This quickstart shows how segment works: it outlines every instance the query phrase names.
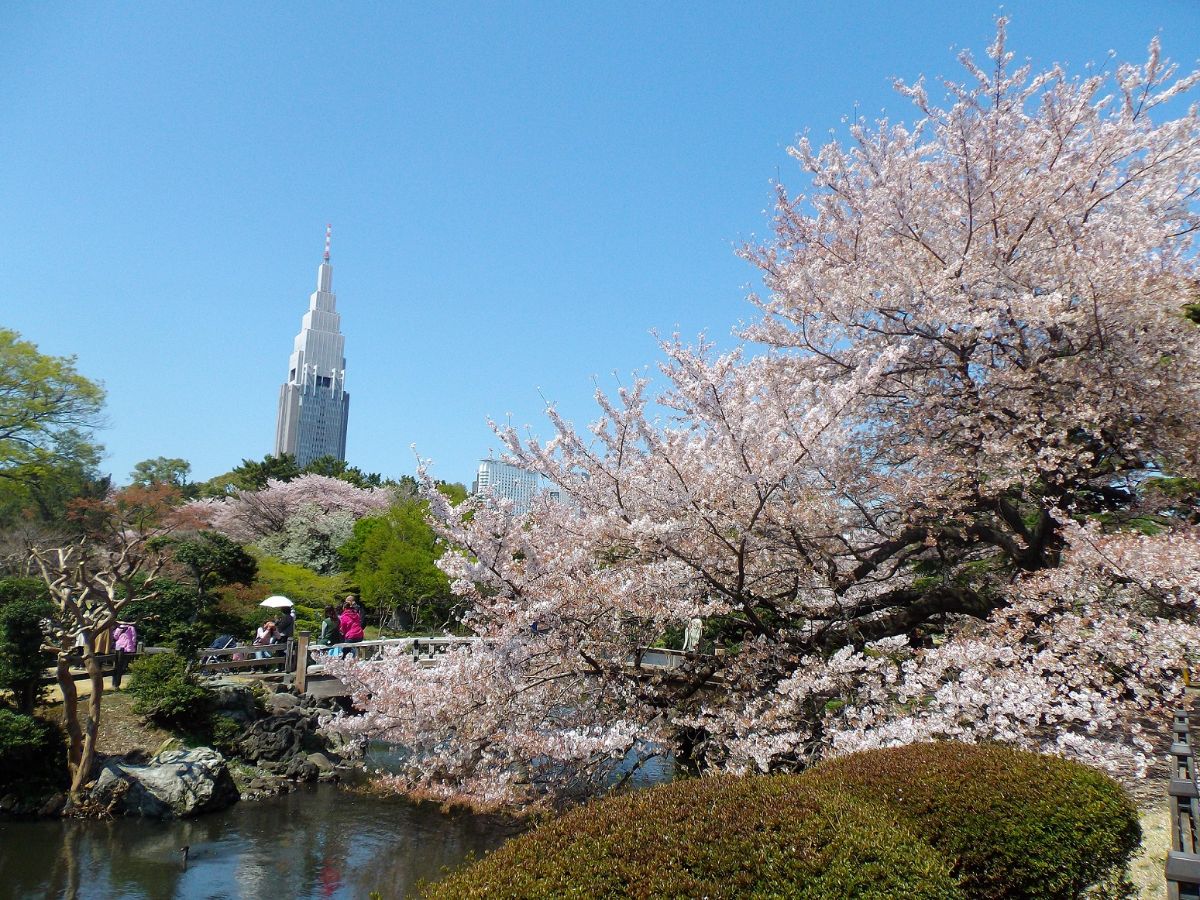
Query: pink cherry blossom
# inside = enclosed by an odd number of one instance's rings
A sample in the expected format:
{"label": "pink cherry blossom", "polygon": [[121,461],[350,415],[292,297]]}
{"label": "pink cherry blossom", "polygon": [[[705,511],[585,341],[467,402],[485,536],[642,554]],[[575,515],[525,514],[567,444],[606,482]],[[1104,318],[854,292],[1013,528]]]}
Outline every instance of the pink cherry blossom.
{"label": "pink cherry blossom", "polygon": [[[1132,776],[1153,750],[1142,730],[1177,699],[1189,648],[1199,646],[1200,545],[1192,506],[1153,501],[1156,480],[1200,476],[1200,331],[1181,311],[1196,295],[1196,199],[1200,194],[1200,122],[1195,108],[1170,118],[1163,105],[1197,84],[1161,60],[1157,38],[1144,65],[1072,77],[1057,66],[1040,73],[1012,65],[1002,19],[985,66],[963,53],[964,83],[945,83],[940,106],[922,82],[897,87],[916,106],[913,124],[854,122],[848,143],[814,147],[803,137],[792,151],[813,185],[808,196],[780,194],[773,241],[743,252],[762,269],[769,294],[751,298],[761,317],[740,332],[748,345],[728,354],[667,339],[658,394],[645,378],[597,399],[601,418],[582,432],[550,406],[551,440],[521,439],[511,427],[496,427],[511,460],[556,482],[566,500],[541,499],[526,516],[476,502],[453,507],[426,484],[433,519],[452,551],[439,562],[471,609],[465,623],[482,640],[427,669],[404,659],[338,665],[363,712],[336,727],[397,741],[413,751],[396,782],[408,790],[493,804],[557,799],[611,784],[618,762],[666,752],[696,771],[798,770],[825,755],[934,737],[999,740],[1075,756]],[[635,668],[639,649],[676,632],[695,616],[706,622],[702,651],[671,671]]]}

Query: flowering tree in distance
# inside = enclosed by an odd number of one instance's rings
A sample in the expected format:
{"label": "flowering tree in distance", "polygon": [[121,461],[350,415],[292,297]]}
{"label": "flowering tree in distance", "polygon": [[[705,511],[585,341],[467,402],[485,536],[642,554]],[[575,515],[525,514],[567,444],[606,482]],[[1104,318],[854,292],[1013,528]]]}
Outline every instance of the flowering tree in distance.
{"label": "flowering tree in distance", "polygon": [[[540,502],[526,517],[474,505],[454,508],[426,492],[452,547],[440,563],[474,607],[469,624],[484,641],[428,670],[395,658],[387,666],[342,665],[366,711],[343,726],[397,740],[416,750],[402,785],[437,795],[507,803],[609,784],[617,762],[668,751],[696,770],[795,770],[830,752],[938,737],[1003,740],[1098,761],[1119,774],[1145,764],[1138,722],[1177,696],[1186,647],[1200,639],[1196,478],[1200,473],[1200,329],[1183,314],[1198,285],[1193,242],[1200,177],[1200,121],[1195,110],[1168,119],[1161,106],[1197,83],[1161,61],[1156,40],[1145,64],[1077,77],[1013,67],[1002,19],[985,66],[964,53],[965,83],[946,83],[947,107],[931,101],[922,82],[897,88],[917,106],[917,124],[854,124],[849,145],[800,142],[792,152],[812,180],[810,196],[780,194],[773,241],[744,251],[763,271],[769,295],[751,298],[762,314],[741,336],[765,348],[756,355],[665,341],[665,388],[653,413],[645,380],[598,400],[603,416],[584,434],[549,409],[556,436],[545,445],[500,428],[512,459],[559,484],[569,503]],[[699,653],[671,672],[637,669],[638,649],[696,615],[724,653]]]}
{"label": "flowering tree in distance", "polygon": [[395,497],[390,488],[360,488],[338,478],[309,474],[286,481],[270,479],[261,490],[238,490],[229,498],[200,500],[189,505],[190,510],[213,529],[237,541],[253,542],[284,532],[293,517],[300,517],[303,523],[292,526],[298,531],[318,517],[347,513],[354,519],[386,511]]}

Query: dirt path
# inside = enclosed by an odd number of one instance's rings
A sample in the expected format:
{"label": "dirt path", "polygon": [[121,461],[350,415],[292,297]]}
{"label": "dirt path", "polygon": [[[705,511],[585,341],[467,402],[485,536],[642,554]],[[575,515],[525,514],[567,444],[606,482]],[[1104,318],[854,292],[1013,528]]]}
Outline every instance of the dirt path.
{"label": "dirt path", "polygon": [[[151,754],[168,739],[172,737],[170,732],[146,722],[132,710],[133,696],[124,691],[116,692],[109,690],[109,680],[105,679],[105,694],[102,699],[98,748],[102,753],[121,754],[139,747]],[[38,715],[53,721],[60,720],[62,712],[61,693],[56,690],[52,698],[38,708]],[[83,693],[84,683],[79,683],[81,696],[90,696],[90,683],[87,683],[87,694]]]}
{"label": "dirt path", "polygon": [[[43,695],[47,704],[60,704],[63,698],[60,686],[55,681],[44,690]],[[91,679],[86,677],[75,680],[76,692],[80,698],[91,697]],[[114,690],[111,677],[107,677],[103,679],[105,698]],[[122,680],[123,685],[127,686],[129,678],[127,673]]]}
{"label": "dirt path", "polygon": [[1167,896],[1164,869],[1170,842],[1168,805],[1165,796],[1161,805],[1140,811],[1143,836],[1141,851],[1131,865],[1131,877],[1138,890],[1138,897],[1142,900],[1166,900]]}

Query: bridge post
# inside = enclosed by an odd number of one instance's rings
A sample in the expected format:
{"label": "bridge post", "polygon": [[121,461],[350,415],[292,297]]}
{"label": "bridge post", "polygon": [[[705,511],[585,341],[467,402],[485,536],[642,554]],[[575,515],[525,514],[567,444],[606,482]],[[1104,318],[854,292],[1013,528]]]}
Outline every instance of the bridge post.
{"label": "bridge post", "polygon": [[306,689],[309,647],[311,632],[307,631],[300,631],[296,639],[295,662],[295,668],[293,684],[296,691],[301,694],[305,693]]}

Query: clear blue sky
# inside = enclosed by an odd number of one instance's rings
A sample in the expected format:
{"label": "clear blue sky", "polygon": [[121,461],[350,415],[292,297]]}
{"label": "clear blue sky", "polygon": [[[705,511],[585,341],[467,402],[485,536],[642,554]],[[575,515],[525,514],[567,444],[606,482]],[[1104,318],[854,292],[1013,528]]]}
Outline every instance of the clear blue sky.
{"label": "clear blue sky", "polygon": [[[957,74],[953,48],[970,47],[982,57],[999,5],[987,2],[797,3],[142,3],[7,3],[0,6],[2,293],[1,321],[52,354],[77,354],[79,369],[108,388],[105,469],[125,481],[135,461],[161,455],[187,458],[199,480],[272,450],[277,394],[319,261],[325,222],[334,223],[334,284],[346,338],[351,406],[348,458],[362,468],[396,476],[414,470],[410,443],[434,460],[437,477],[469,482],[478,458],[498,444],[484,422],[489,415],[546,432],[539,389],[580,425],[593,418],[593,376],[607,386],[658,359],[650,329],[720,337],[753,311],[743,301],[757,273],[733,254],[734,245],[767,233],[772,180],[801,181],[785,149],[806,128],[819,138],[854,113],[912,118],[890,78]],[[1139,62],[1152,35],[1161,33],[1166,54],[1190,68],[1200,56],[1200,4],[1192,0],[1009,2],[1011,49],[1037,63],[1102,61],[1109,50]]]}

